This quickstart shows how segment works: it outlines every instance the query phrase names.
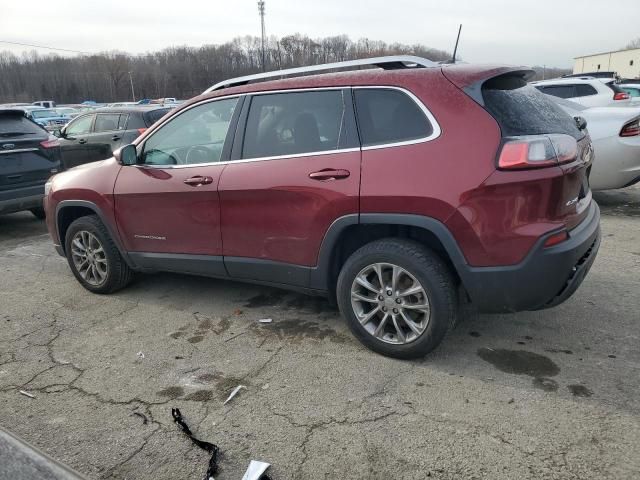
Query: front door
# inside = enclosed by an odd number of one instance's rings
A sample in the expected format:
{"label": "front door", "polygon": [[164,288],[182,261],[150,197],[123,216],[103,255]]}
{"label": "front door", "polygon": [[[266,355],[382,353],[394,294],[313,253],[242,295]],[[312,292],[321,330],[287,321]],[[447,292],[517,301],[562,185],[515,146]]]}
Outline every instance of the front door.
{"label": "front door", "polygon": [[328,89],[308,91],[252,95],[245,128],[240,125],[237,132],[245,131],[243,141],[234,143],[233,161],[224,170],[219,187],[222,215],[222,233],[225,264],[230,276],[285,284],[304,285],[308,278],[309,268],[317,264],[320,245],[331,224],[339,217],[357,213],[360,178],[360,154],[349,89]]}
{"label": "front door", "polygon": [[63,168],[68,169],[86,163],[98,160],[98,156],[92,145],[88,143],[88,138],[91,134],[95,117],[95,114],[87,114],[78,117],[70,122],[67,126],[62,129],[62,136],[60,139],[61,152]]}
{"label": "front door", "polygon": [[230,147],[224,148],[238,98],[230,98],[199,104],[178,114],[138,145],[139,165],[124,166],[117,179],[114,191],[116,218],[119,231],[126,249],[140,266],[152,268],[218,274],[224,271],[221,258],[222,250],[220,226],[220,209],[217,189],[220,177],[225,165],[219,162],[224,159]]}

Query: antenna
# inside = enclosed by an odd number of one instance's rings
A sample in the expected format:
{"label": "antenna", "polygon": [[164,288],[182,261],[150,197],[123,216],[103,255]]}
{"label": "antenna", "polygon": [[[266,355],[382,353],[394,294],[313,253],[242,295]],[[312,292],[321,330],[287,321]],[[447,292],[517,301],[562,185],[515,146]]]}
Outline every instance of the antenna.
{"label": "antenna", "polygon": [[265,12],[265,0],[260,0],[256,3],[258,3],[258,8],[261,19],[261,46],[262,68],[263,73],[266,69],[265,60],[265,39],[266,35],[264,18]]}
{"label": "antenna", "polygon": [[462,24],[460,24],[458,33],[454,49],[453,56],[451,62],[453,64],[455,64],[456,59],[456,55],[462,27]]}

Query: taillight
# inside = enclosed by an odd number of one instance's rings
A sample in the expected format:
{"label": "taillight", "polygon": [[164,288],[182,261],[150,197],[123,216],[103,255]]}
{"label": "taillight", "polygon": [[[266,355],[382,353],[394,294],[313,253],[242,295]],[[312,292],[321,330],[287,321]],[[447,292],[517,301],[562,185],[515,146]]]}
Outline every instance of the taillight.
{"label": "taillight", "polygon": [[538,168],[554,166],[572,161],[577,157],[578,147],[576,139],[568,135],[560,134],[551,134],[549,135],[540,135],[509,137],[505,139],[498,161],[498,168],[508,170]]}
{"label": "taillight", "polygon": [[614,95],[613,100],[626,100],[630,98],[629,94],[625,92],[615,92]]}
{"label": "taillight", "polygon": [[58,138],[53,138],[40,142],[40,146],[46,149],[58,147],[60,146],[60,143]]}
{"label": "taillight", "polygon": [[640,135],[640,118],[632,121],[626,124],[622,129],[620,133],[620,137],[627,137],[636,136]]}
{"label": "taillight", "polygon": [[146,131],[148,129],[146,128],[138,128],[137,130],[139,134],[140,135]]}
{"label": "taillight", "polygon": [[568,235],[567,231],[564,230],[562,231],[554,234],[548,237],[544,243],[544,247],[550,247],[558,244],[563,242],[568,239]]}

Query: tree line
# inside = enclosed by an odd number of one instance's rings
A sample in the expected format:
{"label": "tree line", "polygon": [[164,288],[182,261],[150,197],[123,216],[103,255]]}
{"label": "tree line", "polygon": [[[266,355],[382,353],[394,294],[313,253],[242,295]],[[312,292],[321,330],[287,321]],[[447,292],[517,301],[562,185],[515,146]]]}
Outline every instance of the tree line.
{"label": "tree line", "polygon": [[[208,87],[226,78],[251,74],[262,70],[262,50],[260,37],[245,36],[217,45],[170,47],[160,51],[139,55],[134,55],[116,51],[70,57],[53,54],[42,55],[35,51],[18,56],[6,51],[0,52],[0,103],[27,102],[44,99],[52,99],[59,103],[79,103],[86,100],[101,102],[128,101],[134,99],[174,97],[186,99],[197,95]],[[421,56],[437,62],[451,59],[451,53],[419,44],[411,45],[373,40],[365,38],[353,42],[346,34],[315,39],[299,34],[280,37],[271,36],[265,43],[264,61],[266,70],[273,70],[377,56],[406,54]]]}

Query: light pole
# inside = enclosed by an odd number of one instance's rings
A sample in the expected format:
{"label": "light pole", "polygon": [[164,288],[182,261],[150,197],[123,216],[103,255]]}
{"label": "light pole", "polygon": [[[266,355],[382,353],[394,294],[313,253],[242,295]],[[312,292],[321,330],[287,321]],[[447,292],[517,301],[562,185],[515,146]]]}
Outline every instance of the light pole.
{"label": "light pole", "polygon": [[258,6],[259,12],[261,19],[261,51],[262,65],[262,69],[264,72],[266,68],[265,61],[265,35],[266,37],[264,17],[265,13],[265,0],[258,0]]}
{"label": "light pole", "polygon": [[132,72],[130,71],[128,72],[130,81],[132,97],[132,98],[135,103],[136,99],[134,90],[134,86],[132,76]]}

